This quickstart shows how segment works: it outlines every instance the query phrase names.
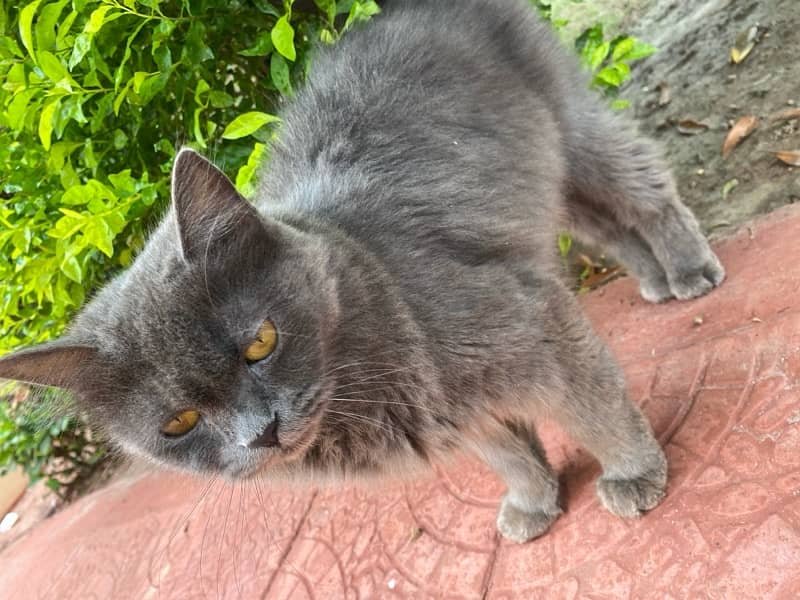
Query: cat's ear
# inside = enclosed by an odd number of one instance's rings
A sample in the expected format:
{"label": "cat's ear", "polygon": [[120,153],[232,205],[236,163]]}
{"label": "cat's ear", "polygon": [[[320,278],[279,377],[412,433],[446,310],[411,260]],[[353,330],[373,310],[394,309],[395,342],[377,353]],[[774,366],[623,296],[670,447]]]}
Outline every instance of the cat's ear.
{"label": "cat's ear", "polygon": [[89,374],[98,363],[97,348],[81,345],[76,345],[63,341],[56,341],[16,352],[0,358],[0,379],[8,379],[37,385],[75,389],[82,389],[87,383]]}
{"label": "cat's ear", "polygon": [[175,159],[172,172],[172,197],[183,255],[190,262],[207,253],[210,247],[230,237],[244,238],[249,232],[263,230],[263,222],[254,207],[237,192],[234,185],[225,174],[204,157],[189,148],[182,148]]}

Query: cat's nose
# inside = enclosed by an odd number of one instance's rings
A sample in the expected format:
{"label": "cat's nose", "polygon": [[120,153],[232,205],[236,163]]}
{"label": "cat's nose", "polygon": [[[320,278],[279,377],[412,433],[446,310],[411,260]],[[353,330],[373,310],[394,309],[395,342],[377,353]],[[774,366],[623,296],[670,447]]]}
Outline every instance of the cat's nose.
{"label": "cat's nose", "polygon": [[252,449],[276,447],[280,445],[278,437],[278,429],[279,421],[278,416],[276,413],[272,420],[256,438],[248,444],[248,447]]}

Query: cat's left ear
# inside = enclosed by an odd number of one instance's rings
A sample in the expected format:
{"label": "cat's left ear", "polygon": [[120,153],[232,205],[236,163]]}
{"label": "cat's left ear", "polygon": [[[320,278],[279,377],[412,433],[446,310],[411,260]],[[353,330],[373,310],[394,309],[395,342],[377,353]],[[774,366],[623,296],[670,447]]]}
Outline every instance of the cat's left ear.
{"label": "cat's left ear", "polygon": [[93,378],[89,375],[98,367],[98,353],[95,347],[73,344],[60,340],[13,353],[0,358],[0,378],[19,381],[31,384],[77,390],[84,389]]}
{"label": "cat's left ear", "polygon": [[244,239],[249,233],[264,232],[264,222],[251,203],[238,193],[234,185],[225,174],[204,157],[189,148],[184,148],[176,155],[172,172],[172,198],[184,257],[191,262],[205,254],[211,247],[230,238]]}

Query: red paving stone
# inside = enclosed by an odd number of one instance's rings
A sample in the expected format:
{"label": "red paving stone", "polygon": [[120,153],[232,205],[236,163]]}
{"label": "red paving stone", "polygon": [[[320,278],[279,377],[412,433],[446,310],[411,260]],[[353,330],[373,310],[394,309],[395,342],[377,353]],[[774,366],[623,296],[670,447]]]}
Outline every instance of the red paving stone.
{"label": "red paving stone", "polygon": [[662,505],[639,521],[623,521],[601,509],[593,491],[598,465],[558,432],[546,428],[543,438],[562,481],[567,511],[547,535],[522,547],[499,540],[494,528],[495,509],[504,486],[478,462],[465,458],[423,479],[380,488],[317,491],[275,489],[266,482],[231,487],[218,482],[210,485],[173,474],[150,474],[118,482],[79,501],[48,520],[0,554],[0,598],[288,598],[800,598],[800,304],[800,210],[790,207],[776,212],[716,246],[730,276],[724,286],[699,301],[652,306],[639,299],[634,281],[623,279],[585,298],[586,308],[600,334],[611,344],[627,374],[630,392],[649,416],[670,460],[670,491]]}

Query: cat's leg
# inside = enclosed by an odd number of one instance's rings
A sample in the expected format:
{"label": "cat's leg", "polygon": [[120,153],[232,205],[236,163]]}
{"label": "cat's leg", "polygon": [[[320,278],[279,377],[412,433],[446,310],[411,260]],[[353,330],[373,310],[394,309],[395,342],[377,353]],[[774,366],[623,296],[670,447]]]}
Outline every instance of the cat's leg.
{"label": "cat's leg", "polygon": [[[654,143],[638,135],[628,123],[604,110],[582,112],[571,121],[565,134],[568,165],[568,219],[580,233],[592,235],[607,247],[641,279],[643,296],[653,302],[666,299],[665,281],[670,295],[682,300],[703,295],[722,282],[725,272],[701,231],[693,215],[680,200],[671,173],[660,157]],[[586,226],[594,221],[610,225],[598,231],[590,232]]]}
{"label": "cat's leg", "polygon": [[673,297],[665,271],[649,246],[635,230],[624,227],[609,215],[590,208],[590,201],[573,196],[567,199],[568,212],[570,216],[569,229],[581,240],[601,247],[610,255],[624,264],[628,272],[638,279],[641,296],[648,301],[656,303],[665,301]]}
{"label": "cat's leg", "polygon": [[534,358],[547,366],[547,381],[543,382],[547,393],[545,410],[601,463],[603,472],[597,484],[598,495],[605,508],[621,517],[635,517],[656,506],[665,495],[667,476],[666,458],[647,420],[637,406],[628,398],[622,373],[609,350],[593,331],[580,310],[574,296],[556,284],[549,299],[553,330],[549,333],[554,339],[547,356],[538,355]]}
{"label": "cat's leg", "polygon": [[544,450],[533,428],[521,423],[492,421],[490,428],[474,446],[476,452],[507,484],[508,490],[501,502],[497,517],[497,528],[504,537],[520,544],[544,534],[562,512],[558,502],[558,481],[546,459]]}

